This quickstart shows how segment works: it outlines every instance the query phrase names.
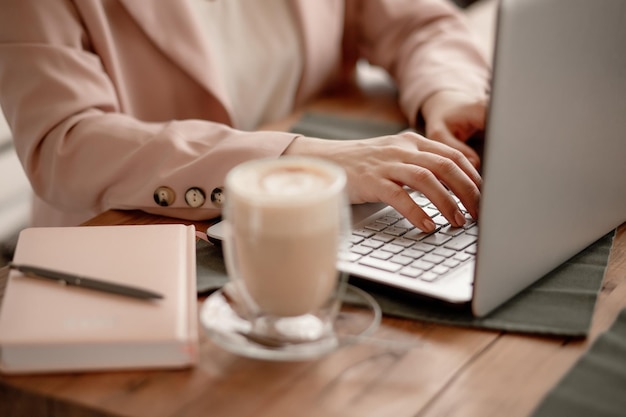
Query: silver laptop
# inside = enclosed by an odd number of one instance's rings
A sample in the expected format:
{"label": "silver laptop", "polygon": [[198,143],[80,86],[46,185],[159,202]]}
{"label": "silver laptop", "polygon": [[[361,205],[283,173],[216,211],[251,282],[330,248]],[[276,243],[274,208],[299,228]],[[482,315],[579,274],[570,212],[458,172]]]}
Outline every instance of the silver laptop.
{"label": "silver laptop", "polygon": [[[470,303],[475,316],[484,316],[626,220],[626,33],[626,3],[622,0],[501,0],[499,5],[491,99],[483,155],[483,182],[479,222],[469,220],[464,228],[452,228],[426,199],[414,191],[413,198],[429,212],[439,227],[435,233],[427,235],[414,228],[391,207],[381,204],[353,205],[353,239],[351,253],[339,262],[339,269],[365,279],[454,303]],[[210,237],[221,239],[220,223],[206,231]]]}

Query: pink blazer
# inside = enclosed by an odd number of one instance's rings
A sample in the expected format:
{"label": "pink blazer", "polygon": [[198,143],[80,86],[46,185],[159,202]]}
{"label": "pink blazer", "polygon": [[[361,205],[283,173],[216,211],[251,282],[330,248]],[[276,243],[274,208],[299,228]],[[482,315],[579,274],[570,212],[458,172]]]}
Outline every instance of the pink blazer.
{"label": "pink blazer", "polygon": [[[211,193],[222,186],[227,171],[236,164],[254,158],[279,156],[294,138],[294,134],[273,132],[242,132],[230,127],[231,116],[237,112],[230,104],[221,81],[212,70],[212,53],[199,28],[193,25],[192,10],[185,0],[68,0],[64,1],[6,0],[0,17],[0,103],[13,133],[17,152],[39,200],[35,207],[35,225],[75,224],[110,208],[137,209],[168,216],[191,219],[205,219],[220,215],[219,204],[211,201]],[[304,68],[295,102],[305,103],[360,56],[387,69],[398,83],[401,105],[409,120],[414,120],[424,98],[441,89],[461,90],[483,98],[488,88],[489,68],[456,10],[443,0],[292,0],[304,44]]]}

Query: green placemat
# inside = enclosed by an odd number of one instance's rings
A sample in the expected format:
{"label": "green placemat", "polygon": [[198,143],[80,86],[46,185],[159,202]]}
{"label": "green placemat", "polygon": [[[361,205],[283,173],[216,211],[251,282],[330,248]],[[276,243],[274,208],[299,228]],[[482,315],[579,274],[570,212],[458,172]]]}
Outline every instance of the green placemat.
{"label": "green placemat", "polygon": [[617,417],[626,415],[626,308],[618,316],[609,330],[599,336],[592,346],[545,397],[531,416],[535,417],[589,417]]}
{"label": "green placemat", "polygon": [[203,295],[208,294],[222,287],[228,280],[225,265],[223,259],[222,250],[220,245],[213,245],[202,240],[198,240],[196,246],[197,290],[198,294]]}
{"label": "green placemat", "polygon": [[305,112],[302,116],[290,130],[291,132],[309,136],[327,139],[340,139],[344,140],[368,138],[393,134],[397,133],[408,128],[408,124],[404,123],[398,123],[376,120],[359,118],[343,117],[338,117],[327,113],[315,112]]}
{"label": "green placemat", "polygon": [[[486,317],[482,318],[474,318],[468,308],[451,305],[432,299],[413,295],[359,279],[351,278],[351,283],[367,291],[378,301],[384,314],[430,322],[524,333],[531,333],[577,337],[585,337],[590,325],[597,297],[607,264],[614,233],[613,231],[597,241]],[[228,280],[222,258],[221,248],[199,241],[197,249],[198,292],[208,293],[220,287]]]}

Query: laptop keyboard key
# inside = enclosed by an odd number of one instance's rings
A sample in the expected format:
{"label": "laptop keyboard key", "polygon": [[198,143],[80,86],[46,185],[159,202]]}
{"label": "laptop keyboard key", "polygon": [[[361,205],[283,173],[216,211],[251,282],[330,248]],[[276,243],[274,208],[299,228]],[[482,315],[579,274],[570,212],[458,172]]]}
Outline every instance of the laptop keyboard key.
{"label": "laptop keyboard key", "polygon": [[390,225],[387,225],[387,224],[379,222],[374,222],[365,226],[366,229],[378,232],[382,231]]}
{"label": "laptop keyboard key", "polygon": [[438,233],[433,234],[422,240],[422,242],[433,245],[438,246],[440,246],[444,244],[452,239],[451,237],[444,234],[438,232]]}
{"label": "laptop keyboard key", "polygon": [[352,234],[358,236],[366,238],[368,238],[374,235],[375,234],[373,231],[362,228],[360,229],[356,229],[352,231]]}
{"label": "laptop keyboard key", "polygon": [[372,239],[384,242],[384,243],[388,243],[395,240],[396,239],[394,236],[383,234],[385,233],[377,233],[373,235],[372,234],[371,239]]}
{"label": "laptop keyboard key", "polygon": [[398,254],[402,252],[404,249],[404,247],[390,243],[390,244],[385,245],[380,249],[383,251],[390,252],[394,254]]}
{"label": "laptop keyboard key", "polygon": [[393,240],[393,244],[396,245],[403,246],[401,247],[407,248],[415,244],[415,241],[401,237],[402,238],[397,238]]}
{"label": "laptop keyboard key", "polygon": [[477,238],[478,237],[466,234],[464,234],[453,238],[443,246],[446,248],[458,251],[462,250],[466,248],[477,241]]}
{"label": "laptop keyboard key", "polygon": [[431,282],[437,280],[439,277],[439,275],[435,273],[428,271],[426,272],[425,272],[419,276],[419,279],[429,282]]}
{"label": "laptop keyboard key", "polygon": [[425,252],[411,248],[412,249],[405,249],[402,253],[402,255],[416,259],[420,258],[425,255]]}
{"label": "laptop keyboard key", "polygon": [[419,259],[421,260],[417,260],[411,264],[412,267],[420,269],[424,271],[431,270],[434,265],[435,264]]}
{"label": "laptop keyboard key", "polygon": [[430,253],[425,255],[421,258],[424,261],[429,262],[434,264],[438,264],[444,261],[445,259],[444,257],[437,255],[436,256],[434,253]]}
{"label": "laptop keyboard key", "polygon": [[387,260],[393,256],[393,254],[389,252],[387,252],[380,250],[375,250],[377,251],[373,251],[369,256],[377,259]]}
{"label": "laptop keyboard key", "polygon": [[364,240],[361,244],[364,246],[369,247],[374,249],[378,249],[384,245],[384,242],[379,241],[369,238],[371,239]]}
{"label": "laptop keyboard key", "polygon": [[358,245],[357,245],[350,248],[350,251],[361,255],[366,255],[372,252],[372,249],[364,246]]}
{"label": "laptop keyboard key", "polygon": [[384,233],[388,234],[389,235],[397,237],[401,236],[407,232],[408,230],[405,228],[391,226],[384,229]]}
{"label": "laptop keyboard key", "polygon": [[400,270],[400,274],[413,278],[417,278],[425,271],[416,268],[410,267],[406,267]]}
{"label": "laptop keyboard key", "polygon": [[389,259],[389,261],[400,264],[404,266],[411,264],[414,260],[413,258],[408,257],[400,255],[395,255]]}
{"label": "laptop keyboard key", "polygon": [[359,264],[372,267],[378,269],[391,272],[395,272],[399,271],[402,267],[402,265],[378,259],[368,257],[364,257],[358,261]]}

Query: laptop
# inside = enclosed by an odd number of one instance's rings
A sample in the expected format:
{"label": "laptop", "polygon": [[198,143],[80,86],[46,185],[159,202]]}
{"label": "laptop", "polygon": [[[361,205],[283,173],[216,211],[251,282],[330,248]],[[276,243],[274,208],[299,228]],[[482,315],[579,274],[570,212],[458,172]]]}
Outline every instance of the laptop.
{"label": "laptop", "polygon": [[[364,279],[456,304],[470,304],[474,316],[485,316],[499,306],[626,220],[626,55],[623,48],[626,43],[626,3],[622,0],[501,0],[498,9],[491,98],[484,143],[482,167],[483,182],[478,222],[469,220],[465,227],[455,229],[446,224],[423,196],[413,191],[415,201],[429,211],[439,225],[436,234],[425,235],[400,218],[392,207],[380,204],[353,205],[353,258],[339,260],[339,269]],[[210,238],[221,239],[221,227],[219,223],[206,230]],[[409,262],[410,255],[420,255]]]}

